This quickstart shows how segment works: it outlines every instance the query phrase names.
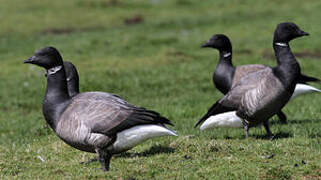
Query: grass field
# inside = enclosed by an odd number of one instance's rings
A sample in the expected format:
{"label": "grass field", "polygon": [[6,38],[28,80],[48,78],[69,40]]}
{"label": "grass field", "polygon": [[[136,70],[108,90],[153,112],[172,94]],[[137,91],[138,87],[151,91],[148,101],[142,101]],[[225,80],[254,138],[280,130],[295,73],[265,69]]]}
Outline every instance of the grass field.
{"label": "grass field", "polygon": [[[244,139],[243,129],[218,128],[204,133],[192,127],[211,104],[222,96],[212,85],[211,77],[218,60],[218,52],[210,49],[201,49],[200,45],[215,33],[224,33],[230,37],[233,44],[235,65],[255,63],[275,65],[272,47],[272,35],[277,24],[284,21],[293,21],[311,35],[291,42],[292,50],[298,54],[297,58],[305,74],[320,78],[321,61],[321,20],[321,0],[300,1],[262,0],[227,1],[223,0],[209,1],[175,0],[68,0],[42,1],[0,0],[0,60],[1,64],[0,81],[0,179],[176,179],[321,179],[321,95],[313,94],[298,98],[284,108],[289,124],[280,125],[276,117],[271,118],[272,131],[278,138],[272,141],[265,138],[265,130],[261,128],[250,129],[250,139]],[[61,51],[64,59],[72,61],[77,67],[80,75],[80,91],[104,91],[118,94],[131,103],[156,110],[173,121],[179,137],[167,137],[150,140],[123,154],[113,157],[110,172],[101,172],[98,161],[88,165],[80,163],[95,157],[95,155],[76,150],[63,143],[47,126],[42,115],[42,99],[45,92],[46,82],[43,69],[33,66],[21,64],[23,60],[33,55],[34,51],[48,45],[54,46]],[[321,88],[321,84],[314,84],[315,87]]]}

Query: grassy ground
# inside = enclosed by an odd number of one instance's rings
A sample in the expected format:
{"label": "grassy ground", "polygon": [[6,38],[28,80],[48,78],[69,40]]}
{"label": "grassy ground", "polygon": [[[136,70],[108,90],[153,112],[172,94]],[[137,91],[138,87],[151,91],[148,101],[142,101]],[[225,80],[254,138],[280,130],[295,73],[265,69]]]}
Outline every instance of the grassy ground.
{"label": "grassy ground", "polygon": [[[298,0],[290,1],[272,0],[257,1],[253,0],[234,1],[148,0],[97,0],[93,1],[79,0],[32,1],[12,0],[0,0],[0,59],[1,63],[0,80],[0,179],[131,179],[298,179],[321,179],[321,130],[320,109],[321,97],[315,94],[299,98],[287,105],[284,111],[288,116],[289,124],[280,126],[275,116],[272,120],[272,131],[278,136],[275,141],[266,140],[264,128],[255,128],[250,130],[250,139],[244,139],[243,130],[219,128],[208,132],[201,132],[192,126],[202,116],[213,102],[222,96],[212,85],[211,76],[218,59],[218,53],[210,49],[199,49],[200,45],[215,33],[223,33],[231,37],[234,50],[234,61],[236,65],[255,63],[275,65],[271,44],[273,31],[277,23],[284,21],[293,21],[312,35],[291,42],[293,51],[301,55],[298,59],[304,73],[320,78],[321,60],[320,40],[321,34],[320,28],[321,4],[319,0],[302,1]],[[116,93],[134,104],[156,110],[172,120],[175,124],[174,129],[179,132],[179,137],[168,137],[151,140],[125,153],[113,158],[111,162],[111,172],[105,173],[96,169],[101,166],[96,162],[88,165],[80,164],[96,156],[72,148],[63,143],[46,125],[41,110],[41,104],[46,84],[43,70],[37,67],[22,64],[22,60],[32,55],[35,50],[50,45],[57,47],[65,59],[73,62],[79,70],[81,91],[91,91],[96,90]],[[321,88],[320,84],[314,86]]]}

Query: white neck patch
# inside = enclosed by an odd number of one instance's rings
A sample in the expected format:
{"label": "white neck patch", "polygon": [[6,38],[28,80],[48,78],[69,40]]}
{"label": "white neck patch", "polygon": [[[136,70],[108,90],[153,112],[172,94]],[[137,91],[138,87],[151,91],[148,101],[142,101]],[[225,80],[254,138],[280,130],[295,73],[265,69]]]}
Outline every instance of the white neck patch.
{"label": "white neck patch", "polygon": [[47,70],[47,75],[55,74],[57,72],[62,69],[62,68],[61,64],[60,66],[58,66],[51,68]]}
{"label": "white neck patch", "polygon": [[285,43],[284,43],[279,42],[275,43],[275,45],[282,46],[282,47],[286,47],[289,46]]}
{"label": "white neck patch", "polygon": [[228,53],[223,54],[223,58],[224,56],[225,58],[231,56],[231,53],[230,52]]}

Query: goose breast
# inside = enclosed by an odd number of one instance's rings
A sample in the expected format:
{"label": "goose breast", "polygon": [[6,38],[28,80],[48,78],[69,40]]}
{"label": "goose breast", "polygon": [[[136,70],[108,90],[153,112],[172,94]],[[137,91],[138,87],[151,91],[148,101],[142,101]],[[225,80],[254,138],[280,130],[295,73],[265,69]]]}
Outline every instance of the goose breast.
{"label": "goose breast", "polygon": [[[56,130],[57,135],[62,139],[68,144],[79,149],[92,152],[95,146],[103,146],[109,143],[110,137],[115,136],[116,133],[109,133],[111,129],[115,127],[121,123],[132,111],[129,105],[126,106],[127,103],[116,96],[108,93],[94,92],[89,92],[87,93],[81,93],[75,96],[72,100],[71,104],[69,105],[61,116],[58,124]],[[97,131],[97,128],[103,128],[104,133]],[[97,127],[97,124],[101,124],[103,127]]]}
{"label": "goose breast", "polygon": [[241,85],[248,87],[247,91],[244,94],[241,99],[239,114],[243,115],[245,117],[254,124],[265,120],[270,118],[282,108],[291,97],[291,93],[289,93],[281,82],[274,74],[272,68],[265,68],[257,73],[253,73],[241,80]]}

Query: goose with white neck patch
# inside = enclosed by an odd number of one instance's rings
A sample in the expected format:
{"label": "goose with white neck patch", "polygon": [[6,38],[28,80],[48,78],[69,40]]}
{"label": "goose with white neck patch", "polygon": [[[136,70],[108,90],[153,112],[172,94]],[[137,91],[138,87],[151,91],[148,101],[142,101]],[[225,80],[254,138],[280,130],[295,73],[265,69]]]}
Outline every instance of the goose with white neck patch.
{"label": "goose with white neck patch", "polygon": [[[245,65],[237,66],[235,67],[232,62],[232,45],[229,38],[223,34],[215,34],[204,44],[200,47],[205,48],[213,48],[219,50],[219,61],[217,65],[213,74],[213,82],[215,86],[219,91],[225,95],[241,78],[251,73],[259,71],[270,67],[266,65],[257,64]],[[301,95],[313,92],[317,92],[320,91],[311,86],[307,85],[308,82],[320,82],[319,79],[301,74],[299,78],[298,83],[295,89],[295,93],[292,95],[291,100],[300,95]],[[277,113],[279,118],[282,123],[286,123],[286,115],[281,111]],[[287,46],[287,44],[279,42],[276,42],[275,45],[280,46]]]}
{"label": "goose with white neck patch", "polygon": [[[273,45],[277,60],[277,67],[267,67],[259,71],[248,74],[239,80],[225,96],[212,105],[212,106],[204,116],[197,122],[195,126],[204,123],[201,127],[202,130],[208,129],[217,126],[217,117],[220,116],[220,121],[222,121],[222,113],[231,112],[231,113],[224,114],[229,121],[234,115],[235,119],[241,119],[245,132],[246,139],[248,135],[249,126],[250,127],[263,123],[268,135],[272,136],[269,126],[269,118],[279,112],[290,99],[294,91],[296,85],[300,78],[301,73],[299,65],[291,51],[288,43],[292,40],[299,37],[308,35],[308,33],[304,32],[295,23],[280,23],[275,30],[274,35]],[[280,46],[276,43],[282,43],[287,45],[285,46]],[[239,125],[239,121],[235,120],[235,125]]]}
{"label": "goose with white neck patch", "polygon": [[111,158],[113,154],[123,152],[131,148],[145,140],[150,138],[170,135],[171,136],[178,136],[175,132],[167,128],[165,124],[171,124],[170,121],[156,112],[132,105],[119,97],[113,94],[102,92],[88,92],[76,94],[72,97],[68,94],[67,79],[62,58],[58,50],[53,47],[47,47],[37,51],[33,56],[23,62],[37,65],[47,70],[47,87],[45,97],[43,101],[43,113],[46,121],[58,136],[67,144],[77,149],[88,152],[97,153],[103,170],[108,171]]}

